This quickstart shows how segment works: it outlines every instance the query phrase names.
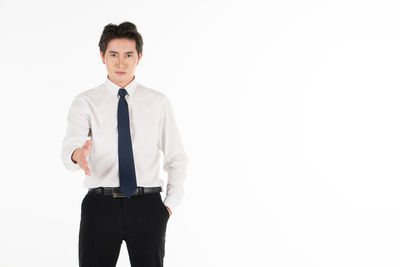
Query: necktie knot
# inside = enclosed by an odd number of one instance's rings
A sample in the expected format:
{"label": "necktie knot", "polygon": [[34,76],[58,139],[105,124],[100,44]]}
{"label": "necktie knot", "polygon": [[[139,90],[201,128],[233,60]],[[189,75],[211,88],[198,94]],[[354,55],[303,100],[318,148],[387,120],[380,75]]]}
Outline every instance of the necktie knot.
{"label": "necktie knot", "polygon": [[118,92],[118,94],[119,96],[124,98],[125,97],[127,93],[126,89],[122,88],[120,88]]}

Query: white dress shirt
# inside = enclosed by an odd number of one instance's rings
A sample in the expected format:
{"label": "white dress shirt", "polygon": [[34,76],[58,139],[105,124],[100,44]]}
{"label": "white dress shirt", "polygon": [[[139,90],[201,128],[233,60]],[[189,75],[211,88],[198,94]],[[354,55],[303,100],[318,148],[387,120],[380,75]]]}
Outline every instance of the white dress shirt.
{"label": "white dress shirt", "polygon": [[[137,82],[137,77],[125,87],[127,91],[126,100],[128,104],[131,136],[137,182],[137,186],[149,187],[160,186],[164,187],[164,181],[159,177],[160,163],[160,150],[164,154],[163,168],[168,174],[166,196],[163,202],[171,210],[182,202],[184,191],[183,187],[188,159],[182,144],[169,99],[161,92],[148,88]],[[66,135],[63,141],[61,156],[63,163],[68,170],[75,171],[82,169],[72,161],[71,156],[75,149],[81,147],[88,140],[92,140],[91,149],[87,158],[90,176],[85,175],[83,184],[85,188],[106,187],[119,187],[118,142],[117,113],[119,97],[118,92],[120,87],[107,78],[104,83],[77,95],[73,101],[68,114]]]}

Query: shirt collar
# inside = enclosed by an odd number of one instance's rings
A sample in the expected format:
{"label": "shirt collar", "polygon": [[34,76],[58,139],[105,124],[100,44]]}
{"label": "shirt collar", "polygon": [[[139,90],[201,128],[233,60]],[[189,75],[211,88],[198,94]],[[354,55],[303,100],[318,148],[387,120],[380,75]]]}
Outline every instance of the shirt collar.
{"label": "shirt collar", "polygon": [[[104,84],[105,84],[106,89],[113,95],[118,97],[118,94],[119,90],[121,87],[116,84],[109,79],[107,74],[107,76],[106,79]],[[124,87],[126,90],[128,95],[132,95],[134,93],[137,86],[137,79],[135,75],[134,78],[129,84]]]}

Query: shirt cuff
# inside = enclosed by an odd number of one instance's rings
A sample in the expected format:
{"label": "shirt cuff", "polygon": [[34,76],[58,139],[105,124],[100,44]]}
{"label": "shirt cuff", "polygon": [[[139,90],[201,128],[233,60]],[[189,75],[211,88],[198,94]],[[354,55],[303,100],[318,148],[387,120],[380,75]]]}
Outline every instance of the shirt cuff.
{"label": "shirt cuff", "polygon": [[72,156],[73,152],[79,147],[74,147],[76,148],[73,148],[65,162],[64,162],[67,169],[72,171],[76,171],[81,169],[78,164],[73,162],[72,160]]}
{"label": "shirt cuff", "polygon": [[170,193],[172,194],[167,194],[163,202],[165,206],[167,206],[170,208],[171,212],[181,203],[183,196],[183,190],[178,193],[180,194],[176,194]]}

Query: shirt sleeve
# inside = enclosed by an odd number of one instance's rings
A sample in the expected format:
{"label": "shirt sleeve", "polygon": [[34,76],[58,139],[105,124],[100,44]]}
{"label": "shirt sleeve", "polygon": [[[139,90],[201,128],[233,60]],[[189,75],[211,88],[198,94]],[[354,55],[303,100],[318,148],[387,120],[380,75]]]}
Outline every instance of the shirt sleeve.
{"label": "shirt sleeve", "polygon": [[184,150],[183,146],[173,113],[173,110],[170,102],[168,98],[164,96],[163,107],[161,114],[158,148],[163,152],[164,157],[163,166],[164,171],[166,171],[168,175],[168,179],[166,192],[166,196],[163,202],[167,206],[172,210],[181,203],[184,194],[184,190],[183,186],[186,175],[186,171],[188,160],[188,158]]}
{"label": "shirt sleeve", "polygon": [[67,118],[67,127],[66,134],[63,140],[61,152],[61,157],[64,164],[67,169],[72,171],[76,171],[81,169],[78,164],[73,162],[71,156],[75,149],[81,147],[87,141],[85,140],[90,140],[91,130],[90,122],[90,118],[88,113],[86,104],[82,96],[76,96],[71,105],[69,111]]}

